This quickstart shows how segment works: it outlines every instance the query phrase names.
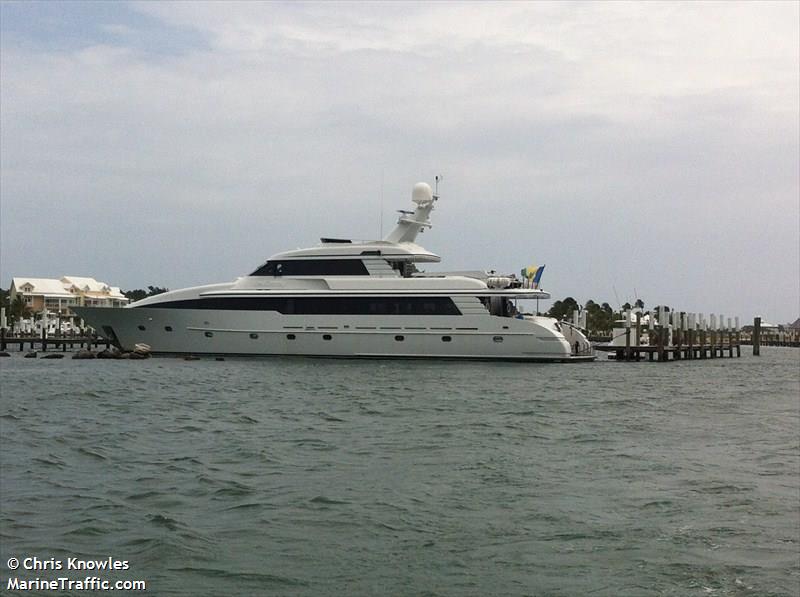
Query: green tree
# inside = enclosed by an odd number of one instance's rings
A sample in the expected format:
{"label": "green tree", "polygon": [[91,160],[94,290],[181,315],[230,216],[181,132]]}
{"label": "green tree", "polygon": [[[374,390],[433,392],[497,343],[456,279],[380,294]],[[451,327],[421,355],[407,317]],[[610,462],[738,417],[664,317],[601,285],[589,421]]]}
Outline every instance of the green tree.
{"label": "green tree", "polygon": [[[614,322],[617,317],[614,310],[608,302],[598,303],[590,299],[585,304],[583,308],[586,313],[586,318],[587,328],[590,333],[609,334],[614,326]],[[556,301],[546,315],[558,319],[568,319],[572,317],[572,312],[580,308],[575,299],[570,296],[562,300]],[[635,306],[643,308],[645,303],[640,299],[637,299]],[[631,305],[627,303],[621,307],[624,309],[632,309]]]}
{"label": "green tree", "polygon": [[124,295],[132,302],[138,301],[148,297],[157,295],[168,291],[170,289],[153,286],[148,286],[147,290],[137,289],[123,292]]}
{"label": "green tree", "polygon": [[33,311],[25,301],[22,295],[18,294],[10,304],[8,311],[8,317],[9,323],[13,325],[23,319],[29,318],[33,315]]}
{"label": "green tree", "polygon": [[613,327],[614,322],[615,318],[613,309],[608,303],[604,302],[601,306],[603,313],[603,332],[610,333]]}
{"label": "green tree", "polygon": [[555,302],[547,313],[547,316],[560,320],[566,319],[572,316],[572,312],[578,310],[580,308],[576,300],[572,297],[569,297]]}
{"label": "green tree", "polygon": [[592,300],[586,302],[585,308],[587,313],[586,321],[587,319],[587,328],[590,333],[600,331],[602,327],[602,310],[600,306]]}
{"label": "green tree", "polygon": [[4,308],[6,312],[7,317],[10,317],[10,294],[9,290],[1,289],[0,287],[0,308]]}
{"label": "green tree", "polygon": [[611,329],[613,325],[613,311],[608,303],[598,304],[592,300],[586,302],[587,320],[587,328],[592,333],[608,333]]}
{"label": "green tree", "polygon": [[140,289],[134,289],[136,290],[123,291],[124,296],[133,302],[146,298],[147,294],[146,290]]}

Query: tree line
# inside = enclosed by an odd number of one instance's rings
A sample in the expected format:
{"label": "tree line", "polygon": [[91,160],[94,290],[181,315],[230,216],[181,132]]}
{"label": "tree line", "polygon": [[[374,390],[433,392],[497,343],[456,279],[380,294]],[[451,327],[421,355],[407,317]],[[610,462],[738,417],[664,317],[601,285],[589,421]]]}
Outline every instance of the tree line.
{"label": "tree line", "polygon": [[586,311],[586,323],[589,333],[610,333],[614,325],[614,321],[620,317],[620,313],[634,308],[644,309],[645,304],[643,300],[639,299],[632,305],[626,302],[617,312],[606,301],[600,304],[590,299],[582,306],[571,296],[564,299],[555,301],[545,315],[560,320],[571,320],[573,311]]}
{"label": "tree line", "polygon": [[142,289],[138,289],[126,291],[123,291],[124,296],[132,302],[138,301],[148,297],[153,296],[167,292],[169,289],[156,286],[148,286],[146,290]]}

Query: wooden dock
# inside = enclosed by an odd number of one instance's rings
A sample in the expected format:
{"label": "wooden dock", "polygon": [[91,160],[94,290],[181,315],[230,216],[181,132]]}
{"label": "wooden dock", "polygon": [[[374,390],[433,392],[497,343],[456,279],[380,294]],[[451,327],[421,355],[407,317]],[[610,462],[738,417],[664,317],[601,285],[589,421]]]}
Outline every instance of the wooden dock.
{"label": "wooden dock", "polygon": [[702,344],[663,346],[655,345],[624,346],[604,345],[596,345],[594,350],[610,353],[610,357],[620,361],[656,360],[660,361],[706,359],[741,357],[741,343],[736,340],[731,343],[719,344]]}
{"label": "wooden dock", "polygon": [[112,346],[110,340],[97,336],[89,335],[67,336],[57,336],[49,337],[44,333],[40,336],[7,336],[6,331],[3,327],[0,331],[0,352],[5,352],[12,347],[18,348],[20,352],[24,351],[26,344],[31,351],[47,352],[48,348],[65,352],[77,348],[108,347]]}
{"label": "wooden dock", "polygon": [[[636,326],[632,325],[629,314],[624,345],[611,342],[598,344],[593,347],[597,351],[609,353],[609,358],[619,361],[638,361],[643,360],[664,362],[682,360],[703,360],[708,359],[741,357],[742,336],[737,317],[735,325],[731,325],[731,318],[725,326],[721,315],[718,329],[715,324],[715,316],[711,315],[711,326],[694,314],[674,313],[671,320],[675,327],[670,326],[667,318],[663,316],[657,327],[652,325],[647,334],[647,344],[640,344],[637,340],[640,336],[640,327],[637,320]],[[752,334],[749,339],[755,356],[760,355],[761,337],[761,318],[755,318]]]}

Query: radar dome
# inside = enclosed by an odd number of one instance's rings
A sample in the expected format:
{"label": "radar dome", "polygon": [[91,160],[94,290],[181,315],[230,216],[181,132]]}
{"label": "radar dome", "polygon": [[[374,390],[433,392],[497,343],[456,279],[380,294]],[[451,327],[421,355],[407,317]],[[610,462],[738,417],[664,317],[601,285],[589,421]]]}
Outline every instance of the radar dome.
{"label": "radar dome", "polygon": [[414,185],[412,193],[412,201],[418,204],[423,204],[432,202],[433,198],[433,193],[430,185],[424,182],[420,182]]}

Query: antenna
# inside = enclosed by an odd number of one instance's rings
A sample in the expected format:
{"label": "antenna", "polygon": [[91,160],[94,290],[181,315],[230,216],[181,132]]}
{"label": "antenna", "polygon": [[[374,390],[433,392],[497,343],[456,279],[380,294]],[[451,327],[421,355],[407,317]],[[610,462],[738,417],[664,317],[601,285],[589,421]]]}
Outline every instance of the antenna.
{"label": "antenna", "polygon": [[433,197],[436,201],[439,197],[438,192],[438,188],[439,182],[443,180],[443,176],[439,175],[435,175],[435,180],[434,193]]}
{"label": "antenna", "polygon": [[384,190],[384,173],[386,169],[382,168],[381,173],[380,197],[379,230],[379,234],[378,239],[383,239],[383,204],[384,196],[383,198]]}

